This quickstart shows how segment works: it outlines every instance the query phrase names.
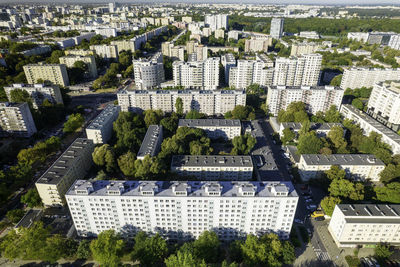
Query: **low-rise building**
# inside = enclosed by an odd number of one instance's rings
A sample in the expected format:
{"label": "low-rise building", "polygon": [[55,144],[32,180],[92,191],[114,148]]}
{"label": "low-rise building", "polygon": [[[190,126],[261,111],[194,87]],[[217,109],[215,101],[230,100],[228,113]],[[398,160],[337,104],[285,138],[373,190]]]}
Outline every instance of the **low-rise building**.
{"label": "low-rise building", "polygon": [[0,135],[5,136],[10,135],[22,137],[29,137],[38,131],[37,130],[31,113],[27,103],[16,103],[0,102]]}
{"label": "low-rise building", "polygon": [[147,130],[147,131],[140,148],[137,155],[137,159],[143,160],[146,155],[153,157],[157,155],[160,150],[163,139],[163,127],[160,125],[150,125]]}
{"label": "low-rise building", "polygon": [[111,138],[112,134],[113,127],[113,123],[118,117],[120,111],[120,107],[110,104],[105,107],[97,117],[87,126],[86,131],[87,138],[93,141],[94,144],[100,144],[107,143],[110,138]]}
{"label": "low-rise building", "polygon": [[36,187],[44,205],[47,206],[61,206],[65,204],[65,194],[70,187],[75,181],[75,180],[83,177],[92,165],[92,153],[94,149],[93,141],[83,138],[77,138],[65,151],[52,165],[35,183]]}
{"label": "low-rise building", "polygon": [[[276,233],[281,239],[288,239],[296,210],[298,199],[297,193],[290,182],[239,182],[191,181],[185,182],[163,181],[107,181],[101,180],[93,181],[77,180],[65,195],[78,236],[84,236],[97,235],[106,230],[112,229],[126,236],[132,236],[139,231],[158,233],[171,240],[182,241],[199,237],[204,230],[215,231],[220,239],[226,241],[243,238],[248,234],[262,235],[271,232]],[[96,206],[100,206],[102,215],[100,220]],[[145,212],[140,211],[145,207]]]}
{"label": "low-rise building", "polygon": [[376,245],[382,243],[398,246],[400,243],[400,205],[386,204],[340,204],[335,206],[328,228],[329,231],[338,247],[352,247],[368,245]]}
{"label": "low-rise building", "polygon": [[290,56],[298,56],[306,54],[310,54],[314,53],[319,49],[323,46],[322,45],[318,43],[310,42],[303,42],[301,43],[296,43],[292,44],[291,48],[291,52]]}
{"label": "low-rise building", "polygon": [[[339,126],[343,128],[343,125],[340,123],[310,123],[310,130],[315,131],[318,137],[326,137],[330,131],[334,126]],[[294,133],[298,134],[298,133],[301,129],[302,125],[301,123],[289,122],[283,122],[281,123],[280,124],[279,130],[279,134],[282,138],[283,134],[284,136],[283,131],[288,128],[292,130]]]}
{"label": "low-rise building", "polygon": [[345,170],[347,175],[356,180],[364,180],[369,179],[374,182],[378,182],[380,178],[379,173],[385,168],[385,164],[382,161],[371,154],[333,154],[329,155],[315,154],[304,154],[300,156],[300,161],[298,165],[300,177],[304,181],[308,181],[311,179],[320,177],[324,171],[329,170],[332,165],[336,165]]}
{"label": "low-rise building", "polygon": [[183,176],[192,176],[200,180],[213,180],[217,181],[224,180],[252,180],[253,166],[251,156],[245,156],[199,155],[177,155],[172,157],[171,167],[171,171]]}
{"label": "low-rise building", "polygon": [[214,139],[222,138],[227,139],[232,139],[237,136],[241,136],[241,124],[240,120],[215,119],[180,119],[177,127],[186,127],[203,129],[206,133],[209,138]]}

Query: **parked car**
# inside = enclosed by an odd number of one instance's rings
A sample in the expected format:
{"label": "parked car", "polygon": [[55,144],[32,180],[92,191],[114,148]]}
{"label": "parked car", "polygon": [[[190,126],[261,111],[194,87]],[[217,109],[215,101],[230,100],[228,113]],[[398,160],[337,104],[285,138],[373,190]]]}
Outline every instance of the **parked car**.
{"label": "parked car", "polygon": [[311,211],[312,211],[316,210],[317,206],[315,205],[307,205],[307,207],[306,208]]}
{"label": "parked car", "polygon": [[297,223],[301,224],[305,224],[304,223],[303,221],[299,219],[298,219],[293,220]]}
{"label": "parked car", "polygon": [[323,216],[318,216],[320,217],[315,217],[315,220],[318,221],[324,221],[325,219],[325,217]]}
{"label": "parked car", "polygon": [[311,203],[312,201],[313,200],[309,198],[309,199],[304,200],[307,202],[305,203]]}
{"label": "parked car", "polygon": [[312,196],[308,195],[304,196],[304,199],[309,200],[307,199],[312,199]]}

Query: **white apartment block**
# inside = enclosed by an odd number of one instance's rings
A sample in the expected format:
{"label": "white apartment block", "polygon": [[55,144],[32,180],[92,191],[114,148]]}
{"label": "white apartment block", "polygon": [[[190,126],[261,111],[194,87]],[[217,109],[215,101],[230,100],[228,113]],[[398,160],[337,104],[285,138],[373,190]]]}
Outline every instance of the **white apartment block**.
{"label": "white apartment block", "polygon": [[77,138],[53,164],[35,183],[36,187],[44,205],[47,206],[61,206],[65,204],[65,198],[64,196],[67,191],[76,180],[82,178],[90,168],[92,165],[92,153],[94,149],[94,145],[92,141],[84,138]]}
{"label": "white apartment block", "polygon": [[217,29],[216,31],[215,29],[214,37],[218,39],[219,38],[223,38],[225,37],[225,33],[224,29]]}
{"label": "white apartment block", "polygon": [[393,49],[400,50],[400,34],[395,34],[397,35],[392,35],[390,38],[390,40],[388,46]]}
{"label": "white apartment block", "polygon": [[280,57],[276,58],[275,67],[273,82],[273,85],[300,86],[302,85],[309,86],[314,86],[318,85],[319,80],[322,61],[322,55],[318,54],[308,54],[297,57],[284,58]]}
{"label": "white apartment block", "polygon": [[143,141],[137,154],[137,159],[143,160],[146,155],[153,157],[157,155],[160,150],[163,139],[163,127],[160,125],[150,125],[148,128]]}
{"label": "white apartment block", "polygon": [[338,247],[353,247],[367,245],[375,245],[381,243],[398,246],[400,243],[400,205],[388,204],[340,204],[335,206],[328,229]]}
{"label": "white apartment block", "polygon": [[343,88],[332,86],[295,86],[291,87],[285,86],[269,86],[267,92],[267,104],[271,113],[275,116],[277,116],[280,110],[286,110],[290,103],[299,101],[305,103],[307,108],[310,113],[315,114],[319,111],[325,112],[327,110],[333,105],[340,109],[344,92]]}
{"label": "white apartment block", "polygon": [[213,119],[180,119],[177,127],[186,127],[203,129],[206,133],[209,138],[214,139],[222,138],[227,139],[232,139],[237,136],[241,136],[241,124],[240,120]]}
{"label": "white apartment block", "polygon": [[282,37],[283,33],[284,19],[282,18],[272,18],[271,22],[270,33],[271,36],[276,39],[280,39]]}
{"label": "white apartment block", "polygon": [[6,136],[11,135],[22,137],[29,137],[38,131],[37,130],[31,113],[27,103],[16,103],[0,102],[0,135]]}
{"label": "white apartment block", "polygon": [[118,58],[118,49],[116,45],[93,45],[89,47],[91,48],[89,49],[94,50],[97,55],[107,60],[117,60]]}
{"label": "white apartment block", "polygon": [[290,56],[300,56],[302,55],[315,53],[316,51],[322,48],[321,44],[312,42],[304,42],[300,43],[293,43],[291,47],[291,52]]}
{"label": "white apartment block", "polygon": [[9,101],[12,102],[11,97],[11,92],[17,89],[25,91],[29,94],[32,100],[32,106],[37,110],[42,103],[44,99],[48,99],[50,103],[57,104],[63,104],[63,99],[59,87],[55,85],[35,84],[14,84],[11,86],[4,87],[5,92]]}
{"label": "white apartment block", "polygon": [[385,126],[363,112],[348,104],[343,104],[340,111],[344,118],[352,120],[355,123],[360,125],[363,130],[365,135],[369,135],[372,132],[376,132],[382,136],[382,141],[390,146],[393,154],[400,154],[400,136],[395,132],[389,128]]}
{"label": "white apartment block", "polygon": [[251,39],[246,39],[245,42],[245,52],[268,52],[268,47],[272,45],[272,39],[271,37],[259,38],[255,37],[251,37]]}
{"label": "white apartment block", "polygon": [[374,182],[379,182],[379,173],[385,168],[385,164],[382,161],[371,154],[334,154],[330,155],[314,154],[302,154],[298,165],[300,177],[304,181],[320,177],[324,171],[326,171],[330,169],[332,165],[336,165],[345,171],[348,176],[356,180],[364,180],[369,179]]}
{"label": "white apartment block", "polygon": [[369,34],[370,33],[358,32],[350,32],[347,34],[347,38],[350,39],[351,39],[362,42],[367,42]]}
{"label": "white apartment block", "polygon": [[153,56],[149,59],[145,59],[133,60],[134,74],[135,84],[138,89],[151,89],[159,87],[161,83],[165,81],[164,67],[163,62],[163,55],[159,52]]}
{"label": "white apartment block", "polygon": [[160,109],[164,112],[176,112],[175,102],[178,97],[182,99],[183,103],[183,109],[184,113],[194,110],[210,115],[223,114],[234,109],[238,105],[246,106],[246,93],[242,90],[142,90],[130,91],[122,90],[117,95],[119,104],[122,111],[131,111],[140,112],[144,110],[153,109],[155,110]]}
{"label": "white apartment block", "polygon": [[192,62],[177,61],[173,62],[173,77],[175,86],[183,86],[186,88],[199,89],[214,90],[218,88],[219,84],[219,65],[220,59],[215,57],[216,58],[209,58],[205,60],[201,61],[190,61]]}
{"label": "white apartment block", "polygon": [[221,64],[222,64],[224,68],[224,72],[225,84],[229,84],[229,78],[230,68],[236,66],[236,60],[232,53],[228,53],[226,54],[221,56]]}
{"label": "white apartment block", "polygon": [[226,14],[220,14],[216,15],[206,15],[205,18],[205,24],[209,26],[212,30],[213,31],[223,28],[226,30],[228,29],[228,15]]}
{"label": "white apartment block", "polygon": [[95,52],[92,50],[76,49],[72,50],[65,50],[64,52],[66,57],[67,56],[75,55],[78,56],[86,56],[95,55]]}
{"label": "white apartment block", "polygon": [[230,181],[241,180],[243,181],[252,179],[253,169],[253,165],[251,156],[206,155],[177,155],[172,157],[171,166],[171,171],[183,176],[192,177],[201,181],[201,180],[222,181],[220,180]]}
{"label": "white apartment block", "polygon": [[177,59],[181,61],[184,61],[185,59],[184,54],[185,56],[185,47],[183,46],[173,46],[175,45],[171,42],[163,42],[162,45],[162,55],[165,56],[170,57],[173,59]]}
{"label": "white apartment block", "polygon": [[234,30],[230,31],[228,33],[228,40],[231,39],[238,40],[239,38],[239,32]]}
{"label": "white apartment block", "polygon": [[385,69],[375,68],[351,68],[349,69],[345,69],[343,75],[340,87],[344,89],[350,88],[352,89],[364,87],[373,87],[375,83],[382,82],[388,80],[400,80],[400,69],[393,69],[389,68]]}
{"label": "white apartment block", "polygon": [[399,80],[395,81],[389,81],[377,83],[374,86],[370,97],[368,101],[368,106],[367,113],[379,122],[396,131],[400,131],[400,81]]}
{"label": "white apartment block", "polygon": [[299,37],[309,39],[319,39],[320,37],[320,35],[315,31],[302,31],[299,33]]}
{"label": "white apartment block", "polygon": [[94,144],[103,144],[108,142],[112,135],[113,126],[113,122],[117,119],[120,111],[120,107],[110,104],[105,107],[97,117],[87,126],[86,130],[86,134],[88,139],[93,141]]}
{"label": "white apartment block", "polygon": [[94,79],[98,77],[97,66],[95,61],[95,57],[92,55],[83,56],[75,55],[70,55],[68,56],[60,57],[59,60],[61,64],[65,64],[68,68],[70,68],[74,67],[75,62],[81,61],[85,63],[86,64],[88,68],[87,73],[85,73],[88,78],[90,78]]}
{"label": "white apartment block", "polygon": [[113,41],[109,44],[117,46],[117,49],[118,53],[124,50],[127,51],[135,51],[134,44],[132,41],[128,40],[115,40],[117,41]]}
{"label": "white apartment block", "polygon": [[243,89],[247,88],[250,84],[258,84],[264,86],[272,85],[274,69],[269,67],[269,64],[264,61],[258,59],[258,60],[237,60],[237,65],[235,68],[234,66],[230,67],[229,76],[229,86],[239,89]]}
{"label": "white apartment block", "polygon": [[245,237],[246,234],[262,235],[271,232],[277,233],[281,239],[288,239],[297,206],[298,196],[291,182],[202,182],[198,181],[178,182],[156,181],[93,181],[77,180],[66,194],[67,201],[78,236],[94,236],[106,230],[112,229],[126,236],[131,236],[140,231],[159,233],[164,237],[173,240],[186,240],[199,237],[203,231],[209,230],[217,233],[220,240],[227,241]]}
{"label": "white apartment block", "polygon": [[27,80],[29,84],[33,84],[38,83],[38,80],[49,81],[54,84],[59,85],[64,87],[69,85],[69,80],[66,66],[63,64],[30,64],[23,66],[24,72]]}

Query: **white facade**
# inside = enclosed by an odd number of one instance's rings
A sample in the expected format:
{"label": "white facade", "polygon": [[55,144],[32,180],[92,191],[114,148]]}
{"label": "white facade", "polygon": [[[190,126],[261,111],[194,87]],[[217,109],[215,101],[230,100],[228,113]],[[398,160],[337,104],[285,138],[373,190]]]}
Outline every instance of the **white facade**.
{"label": "white facade", "polygon": [[117,60],[118,58],[118,50],[116,45],[93,45],[89,47],[91,48],[90,49],[95,51],[96,54],[101,57],[108,60],[112,59],[113,60]]}
{"label": "white facade", "polygon": [[86,129],[86,134],[88,139],[93,141],[94,144],[101,144],[106,143],[110,139],[112,135],[113,123],[118,117],[120,111],[120,107],[109,104],[101,112],[88,126]]}
{"label": "white facade", "polygon": [[330,155],[310,154],[302,154],[298,165],[300,177],[304,181],[308,181],[311,179],[317,178],[325,171],[329,170],[332,165],[336,165],[345,170],[347,175],[357,180],[364,180],[369,179],[374,182],[379,182],[379,173],[385,168],[385,164],[381,160],[376,158],[374,155],[364,154],[334,154]]}
{"label": "white facade", "polygon": [[37,109],[42,103],[44,99],[48,99],[51,103],[56,104],[63,104],[63,99],[59,87],[54,85],[34,84],[28,85],[30,84],[13,84],[12,86],[4,87],[8,100],[12,103],[11,96],[11,91],[18,89],[25,91],[29,94],[32,99],[32,106]]}
{"label": "white facade", "polygon": [[241,136],[241,124],[240,120],[213,119],[180,119],[179,122],[178,127],[186,127],[203,129],[206,133],[209,138],[214,139],[222,138],[227,139],[232,139],[237,136]]}
{"label": "white facade", "polygon": [[243,89],[247,88],[250,84],[257,84],[263,86],[267,86],[272,85],[274,69],[269,67],[269,65],[267,62],[260,60],[237,60],[237,67],[230,67],[229,76],[229,86],[239,89]]}
{"label": "white facade", "polygon": [[300,86],[302,85],[307,86],[317,86],[319,81],[321,67],[322,61],[322,55],[318,54],[309,54],[296,57],[284,58],[280,57],[276,58],[273,85]]}
{"label": "white facade", "polygon": [[292,44],[291,49],[291,56],[300,56],[306,54],[310,54],[314,53],[318,50],[321,49],[322,45],[318,43],[310,42],[304,42],[300,43],[296,43]]}
{"label": "white facade", "polygon": [[206,15],[205,18],[205,24],[207,25],[214,31],[218,29],[224,28],[226,31],[228,28],[228,15],[226,14],[220,14],[216,15]]}
{"label": "white facade", "polygon": [[400,243],[400,205],[386,204],[340,204],[335,206],[331,220],[329,224],[328,229],[332,236],[338,247],[355,247],[359,245],[375,245],[381,243],[385,243],[398,246]]}
{"label": "white facade", "polygon": [[38,82],[38,80],[49,81],[54,84],[56,84],[64,87],[69,85],[69,80],[67,70],[65,64],[31,64],[23,66],[23,67],[26,78],[29,84],[34,84]]}
{"label": "white facade", "polygon": [[95,57],[92,55],[83,56],[75,55],[72,55],[68,56],[60,57],[59,60],[61,64],[65,64],[68,68],[70,68],[74,67],[74,63],[78,61],[82,61],[83,62],[87,65],[88,69],[86,75],[90,78],[94,79],[98,77],[97,68],[95,60]]}
{"label": "white facade", "polygon": [[392,35],[390,38],[390,40],[388,46],[393,49],[400,50],[400,34],[395,34],[397,35]]}
{"label": "white facade", "polygon": [[270,31],[270,35],[274,38],[277,39],[281,38],[283,34],[283,30],[284,20],[283,18],[272,18],[271,23]]}
{"label": "white facade", "polygon": [[250,39],[246,39],[245,42],[245,52],[268,52],[268,47],[272,45],[272,38],[270,37],[256,38],[258,37],[253,37]]}
{"label": "white facade", "polygon": [[181,98],[183,102],[183,109],[184,113],[194,110],[210,115],[223,114],[234,109],[238,105],[246,106],[246,95],[245,91],[239,90],[192,90],[166,90],[128,91],[122,90],[117,95],[119,104],[122,111],[126,111],[130,110],[135,111],[141,111],[149,109],[160,109],[165,112],[176,112],[175,102],[177,98]]}
{"label": "white facade", "polygon": [[138,89],[150,89],[154,88],[159,87],[161,83],[165,81],[164,67],[163,62],[163,58],[162,54],[158,51],[153,57],[148,60],[141,59],[137,60],[133,60],[134,74],[135,84]]}
{"label": "white facade", "polygon": [[388,80],[400,80],[400,69],[383,69],[377,68],[373,69],[367,68],[352,68],[348,69],[345,69],[343,75],[340,87],[344,89],[350,88],[352,89],[364,87],[373,87],[374,83],[382,82]]}
{"label": "white facade", "polygon": [[277,116],[280,110],[286,110],[290,103],[299,101],[305,103],[307,108],[309,112],[315,114],[319,111],[325,112],[327,110],[333,105],[340,109],[344,92],[344,90],[339,87],[329,86],[318,86],[314,87],[306,86],[289,87],[285,86],[272,86],[268,87],[267,100],[267,104],[270,111],[274,116]]}
{"label": "white facade", "polygon": [[14,103],[0,102],[0,135],[7,135],[9,134],[22,137],[29,137],[38,131],[37,130],[31,113],[27,103]]}
{"label": "white facade", "polygon": [[320,36],[317,32],[313,31],[301,31],[299,34],[299,35],[301,38],[314,39],[319,39],[320,37]]}
{"label": "white facade", "polygon": [[345,119],[349,119],[356,123],[360,125],[363,130],[365,135],[369,135],[372,132],[376,132],[382,136],[382,141],[390,146],[393,154],[400,154],[400,137],[397,133],[380,123],[375,120],[374,119],[351,105],[346,104],[341,107],[340,111],[342,115],[343,115]]}
{"label": "white facade", "polygon": [[173,74],[174,82],[175,86],[183,86],[187,88],[206,89],[217,89],[219,85],[219,58],[209,58],[202,61],[193,61],[189,62],[179,61],[175,61],[173,64]]}
{"label": "white facade", "polygon": [[78,236],[84,236],[97,235],[103,231],[113,229],[126,236],[132,235],[139,231],[159,233],[163,236],[172,240],[185,240],[199,237],[204,230],[211,230],[216,232],[221,240],[231,240],[243,237],[247,234],[261,235],[268,232],[275,232],[283,239],[288,239],[297,206],[298,196],[291,183],[287,182],[194,182],[116,181],[93,181],[77,180],[67,193],[66,197]]}

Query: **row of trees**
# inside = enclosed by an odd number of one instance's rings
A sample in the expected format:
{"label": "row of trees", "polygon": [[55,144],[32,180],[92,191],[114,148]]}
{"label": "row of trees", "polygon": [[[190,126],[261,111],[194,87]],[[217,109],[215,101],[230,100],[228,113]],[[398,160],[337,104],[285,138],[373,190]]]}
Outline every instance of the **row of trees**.
{"label": "row of trees", "polygon": [[302,123],[305,121],[309,121],[317,123],[337,123],[342,121],[341,116],[336,106],[332,105],[325,113],[320,111],[315,114],[311,116],[307,113],[306,106],[303,102],[293,102],[288,105],[287,110],[280,110],[277,118],[279,122],[293,122]]}

